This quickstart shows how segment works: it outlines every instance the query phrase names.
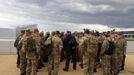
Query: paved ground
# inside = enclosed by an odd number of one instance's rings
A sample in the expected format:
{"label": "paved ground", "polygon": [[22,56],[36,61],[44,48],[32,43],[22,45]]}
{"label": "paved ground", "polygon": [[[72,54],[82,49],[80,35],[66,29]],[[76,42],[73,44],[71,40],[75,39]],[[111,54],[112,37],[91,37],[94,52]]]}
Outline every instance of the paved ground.
{"label": "paved ground", "polygon": [[[0,75],[19,75],[19,70],[20,69],[16,68],[16,55],[0,55]],[[123,71],[119,74],[122,75],[134,75],[134,54],[127,54],[126,64],[125,71]],[[59,73],[59,75],[75,75],[73,74],[79,75],[83,75],[83,70],[78,66],[76,71],[73,70],[72,67],[70,67],[69,72],[66,72],[62,71],[63,65],[65,63],[61,63]],[[38,75],[47,75],[47,70],[48,69],[44,68],[39,71],[41,72],[38,72]],[[102,73],[100,69],[99,70],[95,75],[102,75]]]}

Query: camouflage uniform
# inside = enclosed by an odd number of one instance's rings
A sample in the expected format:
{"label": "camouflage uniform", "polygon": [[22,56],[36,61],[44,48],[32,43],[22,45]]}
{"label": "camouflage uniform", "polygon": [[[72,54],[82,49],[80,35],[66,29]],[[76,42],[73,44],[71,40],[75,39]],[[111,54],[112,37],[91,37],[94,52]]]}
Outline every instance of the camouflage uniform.
{"label": "camouflage uniform", "polygon": [[51,37],[50,36],[52,43],[51,42],[52,46],[52,51],[50,55],[48,57],[48,61],[49,59],[48,64],[48,74],[51,75],[58,75],[59,66],[60,62],[60,51],[62,48],[62,44],[63,46],[62,41],[56,34],[55,36]]}
{"label": "camouflage uniform", "polygon": [[36,45],[36,47],[37,51],[36,49],[37,53],[37,57],[36,62],[37,60],[37,65],[35,66],[40,66],[38,65],[42,62],[40,61],[39,61],[41,57],[41,38],[39,34],[33,34],[33,40],[34,38]]}
{"label": "camouflage uniform", "polygon": [[102,46],[102,44],[104,40],[103,36],[101,34],[98,38],[97,36],[98,41],[98,45],[96,57],[94,67],[94,72],[97,72],[97,68],[100,67],[101,67],[100,58],[100,54]]}
{"label": "camouflage uniform", "polygon": [[127,42],[124,37],[123,39],[122,37],[123,44],[123,48],[121,56],[121,61],[122,61],[121,65],[121,69],[124,70],[125,61],[126,55],[126,50]]}
{"label": "camouflage uniform", "polygon": [[[79,47],[77,44],[76,48],[76,61],[80,61],[80,56],[79,51]],[[78,44],[79,40],[78,35],[73,36],[75,37],[77,43]]]}
{"label": "camouflage uniform", "polygon": [[17,50],[17,64],[16,62],[18,68],[19,66],[20,68],[20,56],[19,51],[20,51],[18,47],[19,42],[23,36],[24,35],[19,35],[16,39],[14,44],[14,48],[15,46]]}
{"label": "camouflage uniform", "polygon": [[109,46],[108,40],[106,39],[105,39],[102,45],[102,49],[100,54],[101,56],[102,62],[101,60],[103,71],[103,75],[110,75],[111,71],[111,57],[113,56],[105,54],[105,50],[107,50]]}
{"label": "camouflage uniform", "polygon": [[27,60],[26,57],[26,48],[25,50],[27,39],[28,37],[24,35],[19,42],[18,47],[20,50],[19,52],[20,56],[20,69],[21,75],[25,75],[26,71]]}
{"label": "camouflage uniform", "polygon": [[116,46],[115,52],[113,56],[113,60],[114,60],[113,62],[114,66],[113,64],[114,69],[113,67],[114,74],[118,74],[121,69],[122,61],[122,55],[124,48],[124,39],[123,41],[120,37],[118,40],[117,39],[115,44]]}
{"label": "camouflage uniform", "polygon": [[32,36],[29,36],[27,39],[26,48],[26,52],[27,64],[26,75],[37,75],[36,71],[37,69],[37,58],[36,45],[35,41]]}
{"label": "camouflage uniform", "polygon": [[99,64],[100,64],[100,54],[102,46],[104,39],[102,35],[98,37],[98,50],[96,59],[96,63]]}
{"label": "camouflage uniform", "polygon": [[92,35],[90,36],[87,34],[85,34],[84,39],[85,37],[83,44],[84,48],[85,46],[84,56],[83,54],[84,68],[84,75],[92,75],[93,74],[94,64],[96,54],[97,50],[97,43],[98,45],[96,37]]}
{"label": "camouflage uniform", "polygon": [[41,48],[41,39],[40,35],[36,34],[33,34],[33,37],[35,41],[37,50],[38,55],[40,58]]}
{"label": "camouflage uniform", "polygon": [[44,44],[45,38],[43,33],[42,32],[42,36],[40,32],[41,40],[41,59],[40,57],[41,66],[44,67],[43,61],[45,50],[44,52],[45,49]]}
{"label": "camouflage uniform", "polygon": [[80,38],[79,39],[79,43],[78,41],[79,45],[79,49],[80,61],[80,67],[83,68],[83,52],[85,51],[82,51],[86,49],[82,46],[83,41],[84,43],[84,38],[82,37]]}

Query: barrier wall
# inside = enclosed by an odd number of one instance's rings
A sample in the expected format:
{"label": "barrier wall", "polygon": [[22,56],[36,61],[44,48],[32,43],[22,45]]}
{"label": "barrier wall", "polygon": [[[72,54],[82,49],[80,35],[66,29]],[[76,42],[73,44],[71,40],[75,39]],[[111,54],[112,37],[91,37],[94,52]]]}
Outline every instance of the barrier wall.
{"label": "barrier wall", "polygon": [[0,39],[0,54],[9,54],[16,53],[16,48],[14,46],[14,40],[12,39]]}
{"label": "barrier wall", "polygon": [[134,41],[127,41],[127,52],[134,52]]}
{"label": "barrier wall", "polygon": [[[0,54],[12,54],[16,53],[16,48],[14,46],[14,41],[16,40],[12,39],[0,39]],[[134,52],[134,41],[128,41],[127,44],[127,52]]]}

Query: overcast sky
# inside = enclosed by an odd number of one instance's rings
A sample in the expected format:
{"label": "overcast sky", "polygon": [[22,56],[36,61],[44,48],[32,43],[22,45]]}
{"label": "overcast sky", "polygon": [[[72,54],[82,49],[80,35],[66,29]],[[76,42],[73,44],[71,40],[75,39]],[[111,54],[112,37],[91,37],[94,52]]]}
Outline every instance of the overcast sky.
{"label": "overcast sky", "polygon": [[0,27],[15,27],[19,25],[28,24],[39,24],[41,29],[52,29],[50,30],[57,29],[64,29],[69,30],[69,29],[73,30],[74,29],[87,27],[91,28],[95,28],[98,27],[98,29],[102,29],[105,28],[109,29],[109,27],[128,28],[134,28],[134,0],[0,0]]}

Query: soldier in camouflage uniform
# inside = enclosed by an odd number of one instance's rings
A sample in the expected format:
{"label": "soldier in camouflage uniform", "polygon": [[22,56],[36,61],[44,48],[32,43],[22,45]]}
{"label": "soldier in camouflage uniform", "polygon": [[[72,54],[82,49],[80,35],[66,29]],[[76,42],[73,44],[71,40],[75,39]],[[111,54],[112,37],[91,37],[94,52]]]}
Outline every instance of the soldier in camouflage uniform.
{"label": "soldier in camouflage uniform", "polygon": [[[62,49],[63,46],[62,41],[60,37],[60,35],[59,31],[56,31],[54,36],[52,37],[50,37],[52,38],[48,40],[51,40],[52,47],[52,51],[50,55],[48,57],[49,61],[48,62],[48,75],[58,75],[59,66],[60,62],[60,53]],[[47,45],[47,44],[46,43],[46,45]]]}
{"label": "soldier in camouflage uniform", "polygon": [[113,59],[114,60],[113,63],[114,65],[113,66],[114,70],[113,68],[114,75],[120,74],[119,73],[121,69],[122,61],[122,57],[123,53],[122,55],[124,49],[126,45],[126,44],[122,38],[122,36],[120,32],[117,36],[115,46],[116,44],[115,54],[114,52]]}
{"label": "soldier in camouflage uniform", "polygon": [[20,70],[21,74],[19,75],[26,75],[26,70],[27,62],[26,55],[26,51],[27,39],[29,36],[29,31],[27,29],[25,33],[19,42],[18,44],[18,48],[20,49],[19,53],[20,55]]}
{"label": "soldier in camouflage uniform", "polygon": [[37,75],[36,71],[37,69],[37,51],[36,44],[35,40],[31,34],[30,29],[27,34],[28,34],[26,44],[26,48],[25,46],[26,51],[27,65],[26,71],[26,75]]}
{"label": "soldier in camouflage uniform", "polygon": [[123,42],[123,49],[122,47],[123,51],[122,49],[121,59],[122,63],[121,61],[121,70],[124,70],[125,62],[126,54],[126,50],[127,42],[123,35],[122,36],[121,38]]}
{"label": "soldier in camouflage uniform", "polygon": [[[102,49],[100,55],[101,55],[102,63],[103,75],[110,75],[111,73],[112,68],[111,65],[112,61],[111,63],[113,53],[114,52],[110,53],[108,51],[110,44],[109,42],[112,42],[114,46],[114,41],[114,40],[112,36],[108,34],[107,34],[104,41],[103,40]],[[114,49],[114,48],[113,46],[113,51]]]}
{"label": "soldier in camouflage uniform", "polygon": [[95,61],[94,70],[94,72],[97,72],[97,67],[101,67],[100,58],[100,54],[102,46],[103,40],[104,42],[103,34],[102,34],[98,32],[96,32],[96,36],[98,40],[98,46],[97,53]]}
{"label": "soldier in camouflage uniform", "polygon": [[37,54],[37,68],[40,69],[41,69],[41,65],[40,67],[41,61],[40,62],[41,56],[41,38],[39,32],[39,30],[38,29],[34,29],[33,36],[34,39],[36,44]]}
{"label": "soldier in camouflage uniform", "polygon": [[102,44],[104,40],[103,36],[104,35],[100,33],[98,39],[98,50],[96,60],[96,62],[99,66],[100,62],[100,53],[102,48]]}
{"label": "soldier in camouflage uniform", "polygon": [[[43,56],[43,60],[46,64],[48,61],[48,55],[49,47],[52,47],[50,46],[45,46],[45,45],[44,43],[44,47]],[[44,42],[50,37],[50,33],[48,32],[47,31],[44,37]]]}
{"label": "soldier in camouflage uniform", "polygon": [[16,62],[18,69],[20,66],[20,56],[19,51],[20,51],[18,47],[18,44],[21,39],[25,33],[25,30],[21,30],[21,34],[17,37],[15,41],[14,46],[17,50],[17,64]]}
{"label": "soldier in camouflage uniform", "polygon": [[41,53],[40,58],[39,62],[40,60],[40,65],[41,67],[45,67],[43,63],[43,58],[44,54],[43,54],[45,49],[44,44],[44,40],[45,40],[44,36],[44,32],[40,32],[41,42],[41,48],[40,53]]}
{"label": "soldier in camouflage uniform", "polygon": [[79,39],[78,43],[79,47],[79,52],[80,60],[80,64],[79,64],[82,69],[83,69],[83,50],[85,50],[82,46],[82,44],[84,40],[83,38],[84,34],[82,33],[83,32],[79,33]]}
{"label": "soldier in camouflage uniform", "polygon": [[84,75],[92,75],[93,73],[94,66],[95,58],[97,51],[97,44],[98,46],[97,38],[95,37],[93,33],[91,34],[93,35],[89,34],[89,30],[86,29],[85,31],[84,40],[83,45],[82,43],[83,47],[85,47],[83,58],[84,64]]}
{"label": "soldier in camouflage uniform", "polygon": [[[62,48],[61,54],[60,58],[61,56],[60,61],[61,63],[65,58],[65,52]],[[61,32],[60,35],[61,40],[63,41],[64,37],[64,32]]]}

